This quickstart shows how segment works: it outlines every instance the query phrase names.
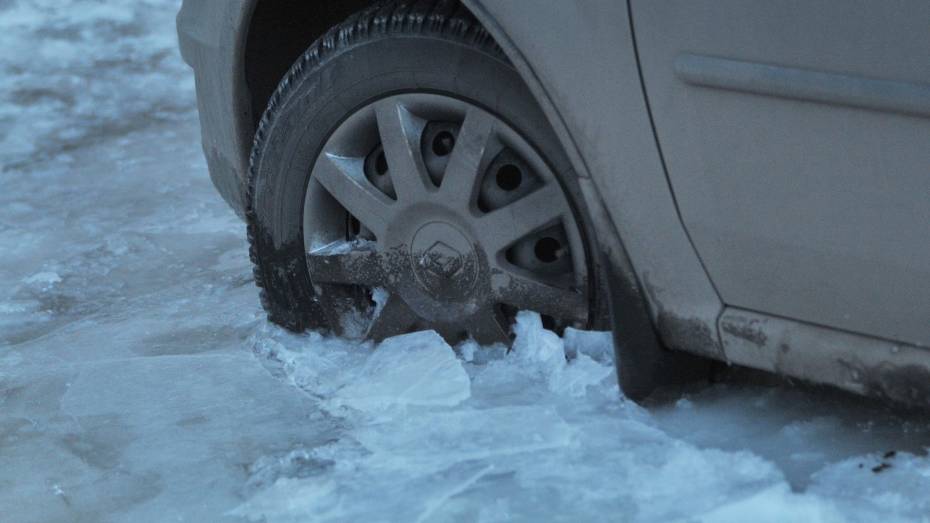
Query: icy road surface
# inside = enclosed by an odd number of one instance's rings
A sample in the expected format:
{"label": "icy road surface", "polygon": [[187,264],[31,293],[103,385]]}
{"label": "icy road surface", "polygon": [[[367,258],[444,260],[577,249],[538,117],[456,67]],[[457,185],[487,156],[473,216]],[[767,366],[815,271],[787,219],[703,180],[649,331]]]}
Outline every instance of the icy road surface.
{"label": "icy road surface", "polygon": [[644,409],[622,398],[616,387],[608,341],[603,334],[571,331],[563,340],[541,329],[533,314],[522,315],[513,352],[464,345],[452,349],[431,333],[417,333],[374,345],[283,332],[265,323],[250,276],[243,227],[212,190],[201,154],[191,78],[176,53],[173,20],[178,3],[149,0],[0,0],[0,522],[92,521],[587,521],[864,521],[927,520],[930,514],[930,425],[924,416],[895,414],[857,398],[815,390],[735,382],[692,391],[681,400]]}

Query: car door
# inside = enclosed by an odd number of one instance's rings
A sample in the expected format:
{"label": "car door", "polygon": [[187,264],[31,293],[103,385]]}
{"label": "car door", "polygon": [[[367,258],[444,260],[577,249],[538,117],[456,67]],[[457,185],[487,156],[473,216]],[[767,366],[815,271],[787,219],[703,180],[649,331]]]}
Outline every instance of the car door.
{"label": "car door", "polygon": [[923,0],[876,1],[822,0],[629,0],[644,85],[661,150],[684,224],[723,301],[729,305],[890,339],[930,346],[930,3]]}

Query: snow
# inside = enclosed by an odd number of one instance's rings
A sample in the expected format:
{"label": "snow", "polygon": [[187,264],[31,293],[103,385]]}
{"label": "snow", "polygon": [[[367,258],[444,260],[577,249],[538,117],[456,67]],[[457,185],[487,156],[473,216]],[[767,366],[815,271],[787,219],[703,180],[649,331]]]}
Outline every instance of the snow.
{"label": "snow", "polygon": [[927,521],[930,517],[930,424],[925,413],[905,413],[827,389],[793,386],[744,372],[712,386],[692,387],[642,408],[624,398],[617,388],[610,335],[569,329],[562,338],[544,330],[536,314],[520,313],[514,350],[464,343],[452,348],[432,332],[414,333],[375,344],[311,333],[291,334],[266,323],[252,282],[243,226],[212,189],[202,157],[191,77],[176,52],[173,22],[178,2],[155,0],[0,0],[0,207],[0,521],[553,521]]}

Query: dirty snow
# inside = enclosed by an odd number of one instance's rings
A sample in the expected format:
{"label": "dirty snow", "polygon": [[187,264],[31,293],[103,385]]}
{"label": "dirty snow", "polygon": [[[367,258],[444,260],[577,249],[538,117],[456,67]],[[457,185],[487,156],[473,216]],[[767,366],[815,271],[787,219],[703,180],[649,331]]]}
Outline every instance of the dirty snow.
{"label": "dirty snow", "polygon": [[293,335],[265,323],[251,278],[242,225],[211,188],[201,153],[191,77],[176,53],[173,21],[178,2],[154,0],[0,0],[0,323],[0,521],[498,521],[505,520],[740,521],[927,521],[930,517],[930,422],[924,413],[903,414],[839,392],[762,382],[751,374],[642,407],[624,399],[616,387],[610,340],[605,334],[569,330],[562,338],[544,330],[533,313],[520,314],[514,351],[465,343],[453,348],[429,331],[393,338],[378,346],[310,333]]}

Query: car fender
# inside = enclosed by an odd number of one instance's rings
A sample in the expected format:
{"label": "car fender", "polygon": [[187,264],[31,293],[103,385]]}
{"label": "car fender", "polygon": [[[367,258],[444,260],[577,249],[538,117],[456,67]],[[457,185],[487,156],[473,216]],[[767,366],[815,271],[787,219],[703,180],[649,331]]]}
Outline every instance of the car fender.
{"label": "car fender", "polygon": [[[598,240],[617,276],[615,283],[637,291],[624,293],[627,297],[644,296],[652,319],[666,346],[720,359],[724,359],[716,324],[724,306],[684,228],[664,168],[643,89],[627,4],[608,0],[538,3],[465,0],[466,5],[496,40],[524,78],[547,115],[582,180],[587,204],[597,224]],[[615,305],[615,330],[624,330],[624,313],[636,305],[625,303]]]}

